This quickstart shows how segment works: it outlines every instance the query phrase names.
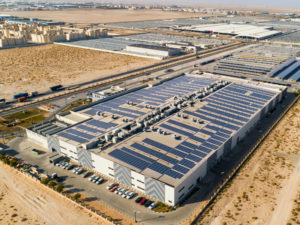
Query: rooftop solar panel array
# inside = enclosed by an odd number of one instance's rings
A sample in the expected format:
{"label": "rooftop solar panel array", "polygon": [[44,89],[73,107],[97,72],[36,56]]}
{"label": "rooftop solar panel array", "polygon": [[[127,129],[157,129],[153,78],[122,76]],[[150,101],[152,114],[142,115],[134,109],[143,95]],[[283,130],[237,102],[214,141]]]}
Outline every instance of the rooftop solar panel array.
{"label": "rooftop solar panel array", "polygon": [[[276,93],[258,88],[239,84],[231,84],[205,98],[204,101],[206,104],[193,112],[187,110],[183,110],[184,113],[207,122],[200,128],[185,123],[179,120],[174,116],[157,125],[161,128],[175,134],[183,136],[183,140],[176,147],[170,147],[151,138],[145,138],[140,142],[131,144],[130,148],[127,152],[138,157],[137,154],[142,154],[146,155],[152,160],[142,159],[151,163],[147,168],[161,174],[161,176],[166,175],[175,179],[180,179],[198,164],[201,160],[217,150],[220,147],[229,139],[233,132],[239,129],[247,123],[254,114],[265,105],[268,101],[272,99]],[[207,135],[207,139],[198,136],[200,134]],[[158,163],[157,160],[161,160],[166,163]],[[168,90],[171,88],[165,88]]]}

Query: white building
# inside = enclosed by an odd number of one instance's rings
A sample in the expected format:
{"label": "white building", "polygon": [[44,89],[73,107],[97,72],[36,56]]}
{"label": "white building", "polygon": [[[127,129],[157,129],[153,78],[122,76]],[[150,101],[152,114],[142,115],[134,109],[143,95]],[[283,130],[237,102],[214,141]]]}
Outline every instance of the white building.
{"label": "white building", "polygon": [[241,79],[229,78],[220,79],[208,74],[200,75],[189,74],[169,80],[155,86],[137,89],[115,98],[102,99],[89,105],[80,107],[66,114],[57,117],[65,123],[50,123],[27,129],[27,135],[30,140],[52,151],[68,156],[72,160],[107,177],[111,178],[125,185],[165,203],[174,206],[184,199],[195,186],[220,159],[234,148],[238,142],[246,136],[249,131],[255,127],[259,120],[267,114],[282,98],[286,91],[285,87],[269,84],[264,84]]}

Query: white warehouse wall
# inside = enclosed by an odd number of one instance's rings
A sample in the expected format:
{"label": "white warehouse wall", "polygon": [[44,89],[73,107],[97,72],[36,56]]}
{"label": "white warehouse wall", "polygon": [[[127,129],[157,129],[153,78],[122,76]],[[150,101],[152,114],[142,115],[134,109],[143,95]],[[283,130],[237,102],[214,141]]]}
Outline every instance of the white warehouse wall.
{"label": "white warehouse wall", "polygon": [[59,143],[61,152],[62,153],[69,157],[73,160],[77,162],[78,162],[77,150],[76,146],[73,145],[64,141],[60,140],[59,139]]}
{"label": "white warehouse wall", "polygon": [[94,170],[98,172],[114,179],[114,163],[110,160],[104,158],[94,153],[91,153],[92,163]]}
{"label": "white warehouse wall", "polygon": [[47,149],[48,149],[48,144],[47,137],[44,136],[32,131],[28,129],[26,129],[26,133],[28,138],[29,138],[29,140],[36,144],[41,146]]}

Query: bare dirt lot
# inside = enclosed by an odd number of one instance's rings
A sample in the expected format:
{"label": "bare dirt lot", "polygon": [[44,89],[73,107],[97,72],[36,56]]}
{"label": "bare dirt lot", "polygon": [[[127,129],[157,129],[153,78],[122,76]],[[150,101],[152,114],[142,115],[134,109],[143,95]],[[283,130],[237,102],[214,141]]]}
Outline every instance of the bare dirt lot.
{"label": "bare dirt lot", "polygon": [[44,224],[72,224],[76,225],[83,224],[105,224],[107,223],[97,218],[91,214],[59,196],[59,195],[47,189],[42,185],[37,183],[30,178],[25,177],[24,175],[18,174],[15,170],[0,163],[0,224]]}
{"label": "bare dirt lot", "polygon": [[157,20],[177,18],[184,18],[198,16],[203,16],[203,14],[197,13],[195,14],[179,12],[171,12],[159,10],[115,10],[93,9],[67,9],[69,10],[53,11],[36,11],[2,12],[15,16],[36,18],[43,19],[48,19],[58,21],[73,23],[98,23],[121,22],[128,21],[151,20]]}
{"label": "bare dirt lot", "polygon": [[268,224],[272,225],[293,224],[300,223],[298,212],[300,211],[298,195],[300,188],[300,156],[299,152],[300,148],[299,136],[300,132],[300,102],[298,102],[288,113],[271,133],[246,165],[218,197],[216,201],[204,215],[202,219],[197,223],[202,224],[211,224],[215,225],[220,224]]}
{"label": "bare dirt lot", "polygon": [[110,76],[110,75],[153,64],[159,61],[156,60],[136,57],[109,53],[98,51],[77,48],[53,44],[36,47],[16,48],[12,49],[0,50],[0,98],[4,98],[11,99],[13,94],[30,91],[44,91],[48,90],[50,86],[58,84],[69,85],[76,84],[101,78]]}

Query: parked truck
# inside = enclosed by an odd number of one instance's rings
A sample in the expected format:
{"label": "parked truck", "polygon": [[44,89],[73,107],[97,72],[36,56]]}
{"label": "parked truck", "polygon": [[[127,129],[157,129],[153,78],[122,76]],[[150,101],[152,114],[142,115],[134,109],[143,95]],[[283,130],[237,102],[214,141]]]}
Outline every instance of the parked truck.
{"label": "parked truck", "polygon": [[35,97],[38,96],[38,92],[37,91],[33,91],[32,93],[31,91],[31,97]]}
{"label": "parked truck", "polygon": [[50,87],[50,90],[53,92],[57,91],[61,89],[62,89],[63,86],[59,84],[60,85],[57,85]]}
{"label": "parked truck", "polygon": [[27,98],[28,97],[25,96],[17,98],[18,103],[19,102],[23,102],[27,100]]}
{"label": "parked truck", "polygon": [[28,93],[26,92],[24,93],[15,94],[13,97],[15,99],[17,99],[22,97],[26,97],[27,98],[28,97]]}
{"label": "parked truck", "polygon": [[0,107],[2,107],[6,105],[6,99],[2,98],[4,99],[0,99]]}

